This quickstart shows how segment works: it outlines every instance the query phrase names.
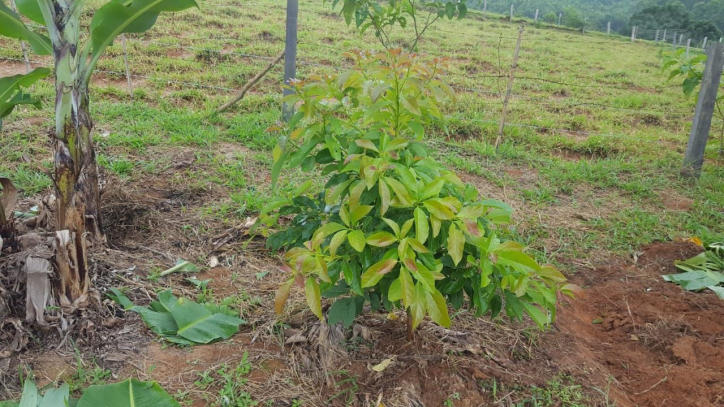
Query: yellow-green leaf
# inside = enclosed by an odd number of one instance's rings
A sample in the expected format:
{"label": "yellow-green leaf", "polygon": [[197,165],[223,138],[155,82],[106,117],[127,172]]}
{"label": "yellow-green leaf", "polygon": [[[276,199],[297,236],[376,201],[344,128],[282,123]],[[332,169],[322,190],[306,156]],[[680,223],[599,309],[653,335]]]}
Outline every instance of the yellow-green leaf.
{"label": "yellow-green leaf", "polygon": [[431,291],[425,291],[427,312],[431,319],[439,325],[448,328],[451,323],[446,302],[442,294],[437,290]]}
{"label": "yellow-green leaf", "polygon": [[414,219],[416,234],[416,238],[420,243],[424,244],[429,236],[429,227],[427,217],[427,215],[421,207],[417,207],[414,212]]}
{"label": "yellow-green leaf", "polygon": [[376,147],[372,141],[365,139],[359,139],[355,140],[355,142],[359,147],[377,152],[379,152],[378,148]]}
{"label": "yellow-green leaf", "polygon": [[425,207],[430,213],[436,217],[441,220],[452,220],[455,216],[452,210],[438,199],[431,199],[423,202]]}
{"label": "yellow-green leaf", "polygon": [[350,244],[356,251],[361,252],[364,250],[366,244],[365,233],[360,230],[354,230],[348,234],[348,240]]}
{"label": "yellow-green leaf", "polygon": [[408,271],[401,267],[399,279],[401,286],[401,298],[403,303],[406,307],[410,305],[414,300],[414,293],[415,289],[414,282]]}
{"label": "yellow-green leaf", "polygon": [[392,244],[397,241],[396,237],[388,232],[380,231],[374,233],[368,237],[367,236],[366,242],[368,245],[376,247],[386,247]]}
{"label": "yellow-green leaf", "polygon": [[412,322],[413,329],[416,329],[424,318],[425,314],[426,301],[426,295],[425,288],[418,282],[415,286],[414,295],[414,299],[409,305],[409,311],[412,317]]}
{"label": "yellow-green leaf", "polygon": [[305,292],[308,305],[313,313],[321,320],[323,319],[321,304],[321,296],[319,286],[317,282],[313,277],[309,277],[306,281],[305,288]]}
{"label": "yellow-green leaf", "polygon": [[406,187],[401,183],[395,179],[388,177],[384,178],[384,180],[390,187],[393,190],[401,205],[405,207],[409,207],[412,201],[412,197]]}
{"label": "yellow-green leaf", "polygon": [[332,238],[329,245],[329,252],[332,257],[336,256],[336,252],[341,244],[344,242],[347,236],[348,232],[347,230],[343,230],[336,233]]}
{"label": "yellow-green leaf", "polygon": [[363,273],[361,277],[362,287],[365,288],[373,286],[379,282],[384,276],[384,275],[388,273],[397,265],[398,261],[394,259],[389,259],[387,260],[383,260],[373,265]]}
{"label": "yellow-green leaf", "polygon": [[389,288],[388,291],[388,300],[392,302],[399,301],[402,297],[401,284],[401,280],[398,278],[391,283]]}
{"label": "yellow-green leaf", "polygon": [[394,231],[395,236],[400,237],[400,229],[398,224],[394,221],[390,219],[384,218],[381,219]]}
{"label": "yellow-green leaf", "polygon": [[433,237],[437,237],[438,236],[441,229],[442,223],[440,219],[433,215],[430,215],[430,220],[432,228],[432,233]]}
{"label": "yellow-green leaf", "polygon": [[390,192],[389,188],[385,182],[379,182],[379,193],[381,201],[381,207],[380,211],[382,216],[386,213],[389,208],[391,200]]}
{"label": "yellow-green leaf", "polygon": [[373,206],[369,205],[362,205],[353,210],[350,216],[351,218],[351,224],[355,224],[369,213],[373,208]]}
{"label": "yellow-green leaf", "polygon": [[276,294],[275,301],[275,311],[277,315],[281,315],[283,311],[286,302],[289,296],[290,290],[294,282],[294,278],[290,278],[288,281],[283,284],[279,289]]}
{"label": "yellow-green leaf", "polygon": [[448,252],[453,260],[454,264],[457,266],[463,258],[464,247],[465,243],[465,238],[464,234],[455,224],[451,224],[449,229],[448,234],[447,246]]}

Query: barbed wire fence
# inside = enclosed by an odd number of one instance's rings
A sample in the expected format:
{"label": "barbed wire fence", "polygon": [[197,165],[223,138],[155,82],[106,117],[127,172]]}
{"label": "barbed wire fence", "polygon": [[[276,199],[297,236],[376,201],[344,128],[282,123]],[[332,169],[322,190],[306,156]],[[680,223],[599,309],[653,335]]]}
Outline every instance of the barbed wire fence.
{"label": "barbed wire fence", "polygon": [[[245,61],[259,71],[263,68],[253,64],[268,63],[275,59],[274,54],[281,51],[280,46],[270,50],[269,55],[225,50],[241,44],[245,40],[226,35],[190,36],[171,41],[148,40],[146,35],[126,35],[120,50],[114,50],[101,59],[103,65],[95,72],[119,80],[126,79],[130,98],[146,81],[173,90],[204,89],[232,95],[241,92],[242,88],[233,83],[206,82],[190,81],[138,68],[138,62],[158,54],[182,67],[195,63],[202,63],[217,60],[237,66],[239,61]],[[655,117],[661,119],[689,120],[694,112],[671,111],[633,108],[583,101],[568,101],[554,100],[550,97],[531,95],[516,91],[510,94],[515,106],[515,101],[523,101],[527,104],[562,112],[585,107],[615,111],[646,120]],[[496,74],[477,74],[449,72],[451,86],[464,97],[475,97],[483,95],[493,98],[502,98],[506,94],[479,87],[472,87],[461,84],[464,80],[476,79],[507,80],[511,74],[507,66]],[[601,88],[629,91],[631,87],[614,85],[594,77],[576,77],[565,81],[530,75],[517,75],[514,82],[545,83],[572,89]],[[513,122],[505,122],[502,127],[531,129],[543,134],[577,135],[585,137],[598,136],[624,138],[624,134],[590,132],[572,128],[562,128],[534,122]],[[16,42],[16,48],[0,46],[1,60],[22,64],[28,69],[42,66],[53,67],[50,58],[28,58],[24,44]],[[347,62],[333,64],[327,60],[317,61],[306,59],[302,51],[295,64],[302,69],[300,76],[307,76],[317,71],[340,72],[351,67]],[[588,44],[615,44],[619,46],[632,46],[625,38],[607,39],[579,38],[558,39],[546,37],[523,37],[524,44],[567,42],[578,42]],[[451,116],[451,120],[462,124],[495,125],[500,123],[495,112],[492,118],[479,117]],[[476,42],[487,39],[502,40],[516,40],[518,37],[482,32],[474,34]],[[341,48],[328,44],[298,41],[298,47],[326,47],[339,53]],[[279,85],[283,82],[282,65],[277,65],[269,71],[275,78],[274,82]],[[285,8],[262,3],[244,2],[244,7],[262,7],[285,11]],[[218,4],[204,4],[201,11],[208,9],[216,11],[236,7]],[[445,34],[461,35],[461,33],[435,27],[430,30]],[[210,47],[193,44],[218,42],[218,46]],[[28,24],[32,29],[43,30],[43,26]],[[109,65],[119,67],[109,70]],[[475,116],[483,112],[472,112]]]}

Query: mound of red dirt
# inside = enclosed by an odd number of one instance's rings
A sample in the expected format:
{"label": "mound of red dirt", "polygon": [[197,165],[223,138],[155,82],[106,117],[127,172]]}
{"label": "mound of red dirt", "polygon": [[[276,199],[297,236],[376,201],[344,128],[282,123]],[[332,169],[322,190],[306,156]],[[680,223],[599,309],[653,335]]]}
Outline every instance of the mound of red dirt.
{"label": "mound of red dirt", "polygon": [[587,290],[585,295],[563,310],[556,325],[560,332],[548,339],[567,344],[550,356],[571,369],[587,375],[594,381],[609,377],[609,383],[599,383],[597,388],[606,390],[613,401],[622,406],[724,406],[724,302],[713,294],[686,292],[676,285],[662,281],[661,275],[676,272],[673,261],[693,257],[702,249],[688,242],[655,243],[643,249],[643,253],[631,264],[618,264],[600,268],[591,273],[580,273],[576,280]]}

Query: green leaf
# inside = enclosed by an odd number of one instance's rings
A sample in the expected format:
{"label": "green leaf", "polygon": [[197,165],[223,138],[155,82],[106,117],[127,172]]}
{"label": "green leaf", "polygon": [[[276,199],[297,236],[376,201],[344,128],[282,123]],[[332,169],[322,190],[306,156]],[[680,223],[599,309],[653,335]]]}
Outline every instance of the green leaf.
{"label": "green leaf", "polygon": [[441,220],[452,220],[455,216],[451,209],[446,205],[437,199],[430,199],[423,202],[426,209],[433,215],[437,218]]}
{"label": "green leaf", "polygon": [[399,238],[400,236],[400,228],[395,221],[386,218],[382,218],[382,219],[393,231],[395,236]]}
{"label": "green leaf", "polygon": [[373,206],[369,205],[362,205],[354,209],[350,215],[351,219],[351,224],[355,224],[360,220],[366,216],[373,208]]}
{"label": "green leaf", "polygon": [[443,296],[438,290],[425,291],[426,299],[426,307],[428,315],[430,315],[431,319],[439,325],[446,327],[450,327],[451,322],[449,317],[447,305]]}
{"label": "green leaf", "polygon": [[409,307],[410,304],[414,301],[415,289],[415,285],[413,280],[411,276],[407,270],[401,267],[399,277],[401,293],[401,299],[404,305]]}
{"label": "green leaf", "polygon": [[448,252],[453,260],[454,264],[457,266],[463,258],[464,247],[465,243],[465,238],[464,234],[455,224],[451,224],[449,229],[448,234],[447,246]]}
{"label": "green leaf", "polygon": [[691,291],[696,291],[713,286],[716,286],[724,282],[724,274],[715,271],[701,270],[696,270],[683,273],[666,275],[662,276],[665,281],[676,283],[686,290]]}
{"label": "green leaf", "polygon": [[26,379],[24,384],[23,391],[19,405],[21,407],[37,407],[38,403],[41,398],[36,387],[35,383],[31,380]]}
{"label": "green leaf", "polygon": [[321,295],[319,286],[316,280],[312,277],[308,277],[305,284],[305,294],[308,305],[314,314],[321,320],[323,320],[321,305]]}
{"label": "green leaf", "polygon": [[87,68],[93,70],[98,60],[103,53],[106,47],[110,45],[117,36],[124,33],[141,33],[146,31],[154,25],[161,12],[175,12],[198,6],[195,0],[111,0],[95,12],[90,27],[90,32],[93,57]]}
{"label": "green leaf", "polygon": [[437,197],[440,193],[445,184],[445,180],[442,178],[437,178],[426,186],[421,193],[420,200],[425,200],[430,198]]}
{"label": "green leaf", "polygon": [[361,279],[362,287],[365,288],[373,286],[376,284],[388,273],[397,265],[398,261],[395,259],[387,259],[374,264],[369,268],[362,274]]}
{"label": "green leaf", "polygon": [[17,8],[20,13],[32,21],[40,24],[45,25],[46,23],[44,17],[40,8],[38,0],[14,0]]}
{"label": "green leaf", "polygon": [[343,229],[346,229],[344,225],[334,222],[329,222],[324,225],[315,231],[313,236],[313,240],[321,240],[332,234],[333,234]]}
{"label": "green leaf", "polygon": [[383,217],[389,208],[391,201],[390,191],[389,188],[385,182],[378,182],[379,193],[381,201],[380,213]]}
{"label": "green leaf", "polygon": [[367,149],[377,152],[379,152],[378,148],[376,147],[372,141],[365,139],[358,139],[354,141],[358,146]]}
{"label": "green leaf", "polygon": [[177,335],[195,343],[205,344],[220,339],[227,339],[239,331],[239,327],[244,321],[238,318],[220,313],[214,314],[205,307],[199,304],[184,298],[179,298],[176,303],[170,310],[170,312],[178,326]]}
{"label": "green leaf", "polygon": [[39,407],[64,407],[68,405],[69,399],[69,384],[64,384],[57,388],[52,388],[47,390],[43,396],[38,406]]}
{"label": "green leaf", "polygon": [[426,291],[424,287],[418,282],[415,286],[414,294],[414,298],[409,307],[409,311],[412,317],[412,322],[413,330],[417,328],[424,318],[426,309],[427,297]]}
{"label": "green leaf", "polygon": [[371,235],[366,239],[366,243],[371,246],[378,247],[386,247],[396,242],[397,238],[393,235],[388,232],[380,231],[381,232],[376,232]]}
{"label": "green leaf", "polygon": [[38,106],[39,101],[23,93],[21,89],[29,87],[38,81],[50,75],[51,71],[47,68],[37,68],[27,74],[23,75],[21,74],[8,77],[0,78],[0,120],[11,113],[15,106],[22,104],[33,104]]}
{"label": "green leaf", "polygon": [[345,328],[349,327],[353,324],[354,320],[357,315],[357,307],[355,298],[342,298],[333,303],[328,312],[328,324],[332,325],[338,322],[342,322]]}
{"label": "green leaf", "polygon": [[502,251],[497,253],[497,264],[506,265],[510,266],[517,270],[524,271],[536,271],[540,269],[540,266],[531,257],[520,251]]}
{"label": "green leaf", "polygon": [[455,12],[456,6],[455,8],[455,3],[451,2],[447,2],[445,6],[445,14],[448,18],[449,19],[453,19]]}
{"label": "green leaf", "polygon": [[295,281],[293,277],[282,284],[276,294],[275,299],[275,311],[278,316],[282,314],[292,286]]}
{"label": "green leaf", "polygon": [[348,232],[347,230],[343,230],[336,233],[331,240],[329,246],[328,245],[329,252],[331,256],[335,256],[337,251],[339,247],[345,240],[347,236]]}
{"label": "green leaf", "polygon": [[402,279],[398,278],[391,283],[388,290],[388,300],[392,302],[399,301],[402,297],[402,293],[401,280]]}
{"label": "green leaf", "polygon": [[354,230],[348,234],[348,240],[350,244],[356,251],[361,252],[364,250],[366,244],[365,233],[360,230]]}
{"label": "green leaf", "polygon": [[27,28],[20,18],[18,14],[13,11],[2,2],[0,2],[0,36],[4,36],[15,39],[23,40],[27,41],[35,53],[39,55],[52,55],[53,49],[50,39],[42,35],[36,33]]}
{"label": "green leaf", "polygon": [[85,390],[76,407],[157,407],[161,406],[168,407],[180,407],[180,404],[176,401],[156,383],[152,382],[143,382],[136,379],[130,379],[119,383],[106,385],[94,385]]}
{"label": "green leaf", "polygon": [[410,206],[413,200],[409,192],[405,186],[394,178],[387,177],[383,179],[390,187],[394,192],[401,205],[406,207]]}
{"label": "green leaf", "polygon": [[535,323],[542,329],[546,327],[550,322],[550,318],[548,314],[537,307],[531,304],[526,301],[521,301],[522,305],[525,309],[528,314]]}

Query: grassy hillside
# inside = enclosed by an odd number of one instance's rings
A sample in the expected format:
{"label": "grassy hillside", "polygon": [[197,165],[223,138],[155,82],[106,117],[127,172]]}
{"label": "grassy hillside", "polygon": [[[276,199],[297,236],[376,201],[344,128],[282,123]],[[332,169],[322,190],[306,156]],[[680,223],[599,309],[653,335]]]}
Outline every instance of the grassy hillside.
{"label": "grassy hillside", "polygon": [[[648,243],[698,236],[706,242],[724,241],[724,164],[716,162],[719,142],[711,139],[701,180],[694,185],[678,178],[695,102],[684,98],[678,85],[667,82],[660,70],[660,49],[651,43],[526,24],[503,143],[498,154],[490,144],[495,140],[519,25],[492,15],[487,21],[473,11],[464,21],[438,22],[420,43],[420,53],[449,59],[450,67],[445,79],[458,93],[457,104],[446,106],[450,132],[437,131],[427,137],[437,156],[485,194],[511,204],[517,210],[508,233],[525,243],[542,260],[558,264],[569,274],[585,273],[614,259],[627,259]],[[99,155],[106,181],[104,210],[111,248],[148,257],[138,246],[153,247],[204,263],[219,234],[255,215],[272,196],[269,178],[275,136],[265,131],[280,118],[282,66],[278,66],[236,107],[219,117],[210,114],[284,49],[285,0],[215,0],[202,2],[199,10],[164,17],[150,33],[127,36],[134,97],[129,96],[120,42],[109,50],[93,83],[92,104]],[[29,199],[50,190],[51,183],[42,170],[51,168],[52,83],[38,84],[36,91],[47,102],[43,110],[20,109],[4,123],[0,151],[0,176],[9,176]],[[378,49],[373,35],[359,36],[320,0],[300,0],[298,77],[338,72],[348,64],[342,54],[351,48]],[[0,74],[24,71],[19,44],[2,39],[0,43]],[[269,283],[250,274],[258,294],[236,299],[252,308],[269,303],[278,275]],[[303,178],[300,172],[290,169],[284,171],[280,194],[291,189]],[[149,214],[170,209],[173,219],[149,221]],[[246,262],[241,243],[225,255]],[[152,273],[162,266],[162,257],[154,267],[153,260],[140,270]],[[521,393],[519,401],[531,395],[531,388],[507,388]],[[401,45],[410,37],[398,30],[395,39]],[[205,392],[198,391],[186,396],[198,402]],[[34,64],[49,64],[49,60],[33,56]],[[297,388],[314,385],[289,379]],[[554,381],[560,376],[544,376],[552,389]],[[269,394],[252,394],[263,401]],[[317,397],[297,392],[295,397]],[[266,262],[275,254],[263,253]]]}

